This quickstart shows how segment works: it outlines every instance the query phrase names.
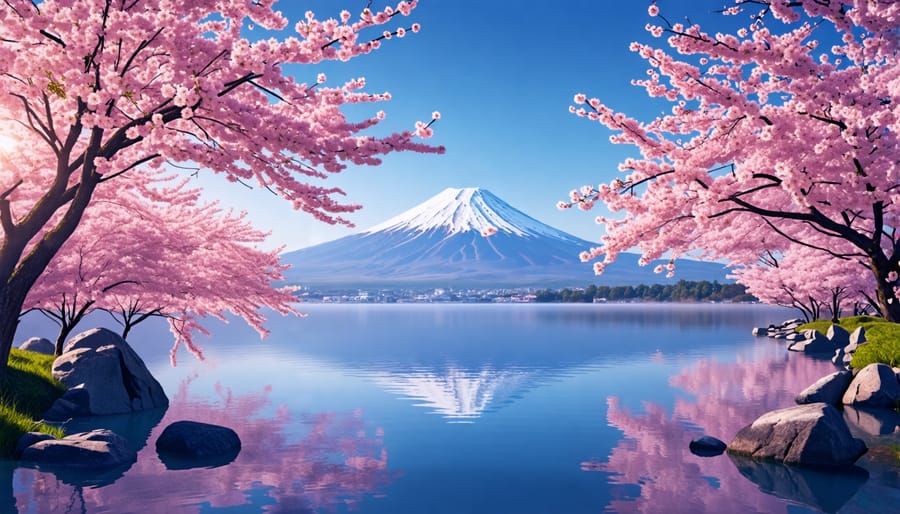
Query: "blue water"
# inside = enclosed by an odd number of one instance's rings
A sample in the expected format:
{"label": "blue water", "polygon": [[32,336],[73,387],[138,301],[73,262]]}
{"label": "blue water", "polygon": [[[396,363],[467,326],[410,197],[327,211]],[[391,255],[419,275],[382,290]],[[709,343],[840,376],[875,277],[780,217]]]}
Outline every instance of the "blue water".
{"label": "blue water", "polygon": [[[211,337],[197,338],[206,358],[201,362],[182,350],[174,367],[169,363],[169,337],[162,323],[139,327],[130,340],[170,396],[170,409],[134,417],[92,418],[70,429],[111,426],[141,448],[137,462],[126,471],[100,476],[84,473],[61,475],[8,465],[1,480],[0,507],[23,513],[246,513],[269,512],[450,513],[593,513],[604,512],[717,513],[892,512],[900,502],[899,468],[877,451],[864,456],[856,470],[838,476],[718,457],[700,458],[688,452],[688,441],[704,433],[726,440],[765,411],[792,405],[795,394],[835,368],[829,362],[787,352],[783,344],[750,335],[751,328],[792,317],[791,311],[759,306],[713,305],[303,305],[308,318],[273,318],[271,336],[264,341],[241,323],[213,323]],[[244,449],[233,463],[210,469],[168,470],[156,455],[154,441],[168,422],[191,419],[230,426],[240,434]],[[872,436],[868,432],[894,433],[897,427],[860,416],[855,432],[871,441],[895,440],[897,434]],[[19,336],[51,335],[41,320],[25,321]]]}

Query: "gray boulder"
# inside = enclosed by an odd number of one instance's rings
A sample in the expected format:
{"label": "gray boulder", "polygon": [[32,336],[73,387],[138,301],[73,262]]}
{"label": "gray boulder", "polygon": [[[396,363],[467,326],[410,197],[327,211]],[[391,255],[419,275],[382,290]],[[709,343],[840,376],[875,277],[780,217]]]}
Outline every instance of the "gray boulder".
{"label": "gray boulder", "polygon": [[70,468],[105,469],[129,465],[136,461],[136,452],[130,448],[125,439],[106,429],[101,429],[75,434],[59,439],[52,439],[39,441],[26,447],[21,453],[21,460],[51,468],[65,467]]}
{"label": "gray boulder", "polygon": [[19,347],[19,349],[48,355],[53,355],[55,352],[55,344],[47,339],[38,337],[32,337],[23,342]]}
{"label": "gray boulder", "polygon": [[797,404],[807,404],[821,402],[827,403],[833,405],[837,405],[841,404],[844,393],[852,380],[852,373],[848,371],[838,371],[821,378],[798,394],[795,400]]}
{"label": "gray boulder", "polygon": [[900,400],[900,384],[892,368],[886,364],[874,363],[868,365],[857,373],[843,397],[843,404],[857,407],[878,408],[893,408]]}
{"label": "gray boulder", "polygon": [[232,429],[216,425],[192,421],[176,421],[165,428],[156,442],[156,449],[161,459],[169,469],[182,469],[201,466],[216,466],[226,464],[234,460],[241,450],[241,442],[237,434]]}
{"label": "gray boulder", "polygon": [[834,355],[831,360],[835,365],[840,366],[844,363],[844,359],[846,355],[843,348],[836,348]]}
{"label": "gray boulder", "polygon": [[849,345],[857,345],[863,344],[868,341],[865,334],[865,330],[862,326],[858,326],[854,331],[850,333],[849,340]]}
{"label": "gray boulder", "polygon": [[844,353],[842,360],[843,365],[848,368],[850,368],[850,365],[854,355],[854,353]]}
{"label": "gray boulder", "polygon": [[836,347],[846,347],[850,342],[850,333],[845,329],[839,325],[833,323],[828,329],[826,336],[834,345]]}
{"label": "gray boulder", "polygon": [[728,446],[728,451],[735,454],[744,455],[756,459],[773,460],[791,464],[819,467],[839,467],[851,465],[868,450],[862,440],[853,438],[841,414],[832,406],[826,403],[812,403],[768,412],[749,425],[740,430]]}
{"label": "gray boulder", "polygon": [[14,450],[13,457],[15,459],[20,459],[22,454],[25,449],[39,442],[47,440],[55,440],[55,437],[49,434],[38,432],[27,432],[21,436]]}
{"label": "gray boulder", "polygon": [[54,377],[70,388],[81,386],[89,395],[89,415],[102,415],[126,413],[169,406],[168,400],[161,386],[150,373],[136,352],[117,334],[107,329],[99,328],[86,331],[74,337],[67,342],[61,355],[54,362],[52,371]]}
{"label": "gray boulder", "polygon": [[807,330],[803,332],[805,339],[791,344],[788,348],[789,350],[807,353],[828,354],[832,354],[837,346],[826,336],[815,330]]}
{"label": "gray boulder", "polygon": [[752,335],[760,337],[764,337],[768,335],[768,328],[766,327],[754,327],[752,330]]}
{"label": "gray boulder", "polygon": [[90,394],[88,390],[83,387],[83,383],[77,386],[69,389],[59,398],[50,407],[43,415],[43,419],[50,421],[66,421],[73,418],[91,415],[90,404]]}

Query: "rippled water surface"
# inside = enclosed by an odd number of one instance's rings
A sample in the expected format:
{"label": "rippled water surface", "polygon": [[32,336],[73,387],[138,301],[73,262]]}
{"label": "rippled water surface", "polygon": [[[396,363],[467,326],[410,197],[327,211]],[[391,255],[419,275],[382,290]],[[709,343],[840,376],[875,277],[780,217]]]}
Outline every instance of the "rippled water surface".
{"label": "rippled water surface", "polygon": [[[452,513],[745,512],[896,512],[900,501],[897,468],[883,452],[870,452],[852,472],[835,475],[738,460],[724,456],[703,459],[688,452],[689,440],[704,433],[726,440],[765,411],[792,405],[795,394],[835,368],[829,362],[787,352],[782,344],[749,335],[753,326],[783,321],[791,311],[758,306],[712,305],[609,305],[303,305],[309,317],[272,319],[272,335],[263,342],[241,323],[213,325],[212,336],[201,338],[205,361],[180,352],[176,368],[169,363],[167,330],[161,325],[142,326],[130,340],[169,394],[172,406],[165,412],[87,420],[70,429],[110,426],[141,448],[137,462],[127,470],[103,475],[80,473],[58,475],[8,464],[2,466],[0,512],[41,513],[245,513],[268,512]],[[154,441],[167,424],[184,418],[230,426],[240,434],[244,448],[233,463],[210,469],[168,470],[156,455]],[[896,422],[853,412],[856,433],[870,440],[893,440]],[[50,327],[29,318],[18,336],[49,335]]]}

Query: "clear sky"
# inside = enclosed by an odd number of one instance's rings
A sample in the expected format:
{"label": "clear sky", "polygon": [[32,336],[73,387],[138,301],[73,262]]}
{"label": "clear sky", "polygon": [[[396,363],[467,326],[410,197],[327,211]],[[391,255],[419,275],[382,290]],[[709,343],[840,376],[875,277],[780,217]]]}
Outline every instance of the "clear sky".
{"label": "clear sky", "polygon": [[[574,0],[513,2],[502,0],[422,0],[410,17],[394,17],[407,28],[413,21],[422,24],[421,32],[385,42],[377,52],[346,62],[291,68],[290,72],[311,83],[319,72],[327,73],[329,85],[339,85],[347,78],[364,76],[370,92],[391,92],[391,102],[365,105],[355,119],[383,110],[388,114],[383,126],[393,130],[411,129],[417,120],[428,121],[435,109],[442,114],[430,143],[446,146],[445,155],[399,154],[388,156],[380,167],[353,167],[325,182],[345,189],[351,202],[363,204],[363,209],[350,215],[357,229],[326,225],[301,212],[296,212],[269,193],[209,179],[212,173],[203,172],[199,182],[226,205],[246,209],[257,227],[272,231],[268,246],[286,245],[287,251],[334,239],[370,227],[425,200],[448,187],[483,187],[534,217],[585,239],[597,240],[602,232],[592,219],[602,212],[560,211],[554,205],[576,187],[613,180],[619,161],[636,150],[608,143],[610,132],[600,125],[568,113],[574,94],[581,92],[597,97],[610,106],[649,121],[669,107],[649,99],[642,89],[630,85],[632,79],[644,77],[647,67],[641,58],[627,49],[631,41],[656,41],[643,28],[651,19],[647,13],[648,1]],[[342,8],[357,13],[366,5],[366,0],[283,0],[276,5],[293,23],[311,9],[321,19],[337,16]],[[669,20],[682,21],[686,15],[707,27],[712,13],[728,0],[660,0],[656,2]],[[386,5],[384,0],[374,0],[373,7]]]}

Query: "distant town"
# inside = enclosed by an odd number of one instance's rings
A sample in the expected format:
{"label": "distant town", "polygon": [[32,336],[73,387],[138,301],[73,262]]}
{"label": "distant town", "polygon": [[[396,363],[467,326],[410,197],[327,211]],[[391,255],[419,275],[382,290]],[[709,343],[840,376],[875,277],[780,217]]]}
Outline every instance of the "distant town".
{"label": "distant town", "polygon": [[681,280],[674,284],[666,284],[614,286],[591,286],[559,289],[513,288],[473,289],[432,287],[349,289],[303,288],[296,295],[303,301],[313,303],[596,303],[619,302],[757,302],[756,298],[746,293],[745,287],[738,284],[721,284],[716,281],[689,281]]}

